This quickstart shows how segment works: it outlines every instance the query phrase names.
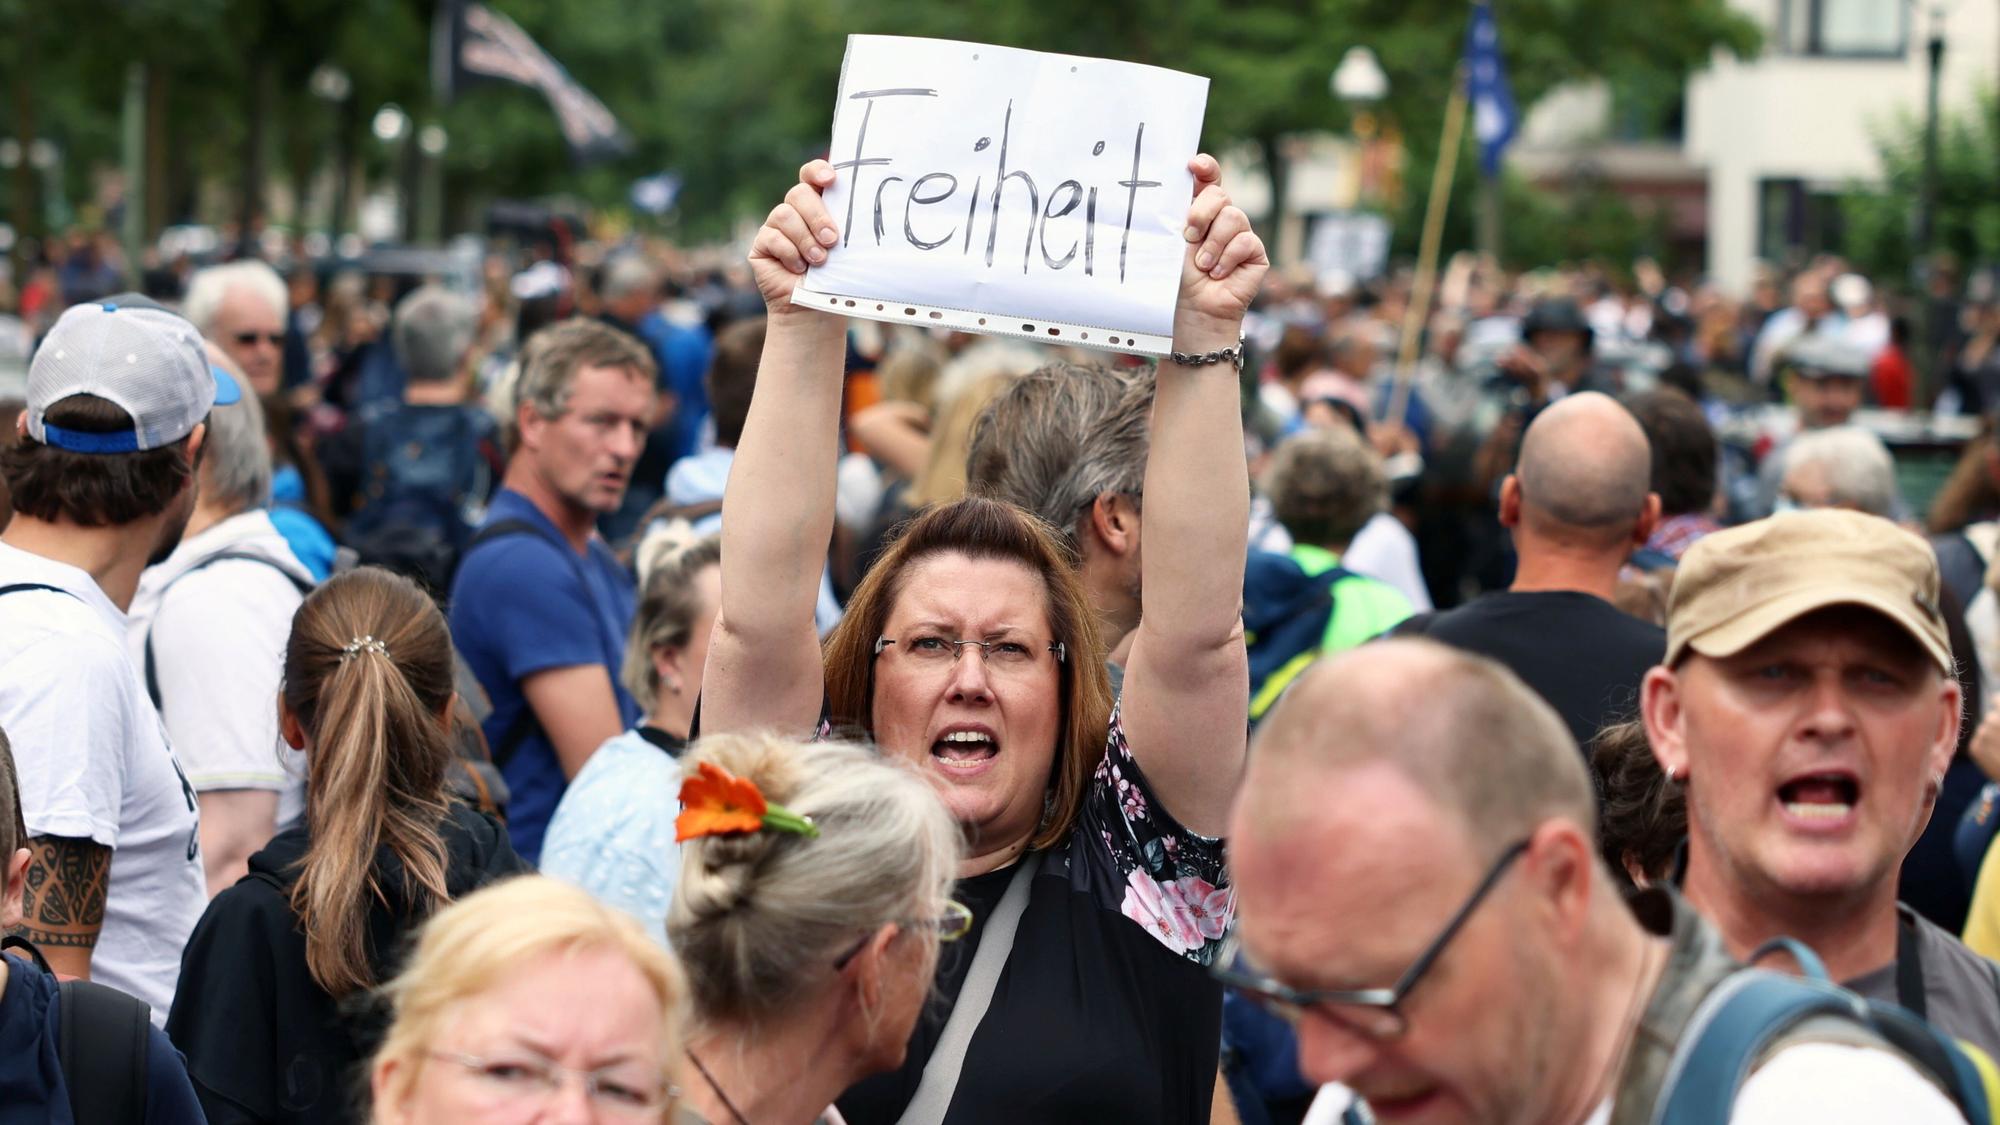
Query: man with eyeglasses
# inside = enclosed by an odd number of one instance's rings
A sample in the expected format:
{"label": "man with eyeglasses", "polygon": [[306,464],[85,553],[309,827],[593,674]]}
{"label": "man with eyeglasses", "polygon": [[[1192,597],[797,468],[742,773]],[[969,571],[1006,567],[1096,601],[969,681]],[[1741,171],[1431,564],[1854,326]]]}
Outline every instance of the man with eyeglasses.
{"label": "man with eyeglasses", "polygon": [[262,397],[280,390],[290,298],[284,281],[272,267],[260,261],[246,259],[206,268],[193,275],[184,304],[187,317],[205,337],[219,345],[243,370],[254,393]]}
{"label": "man with eyeglasses", "polygon": [[[1315,1082],[1345,1084],[1383,1122],[1475,1122],[1514,1125],[1598,1125],[1648,1121],[1697,1001],[1736,968],[1714,931],[1667,890],[1647,892],[1629,909],[1597,855],[1592,785],[1565,726],[1552,708],[1496,662],[1422,640],[1396,640],[1341,654],[1308,671],[1260,728],[1230,830],[1242,954],[1219,973],[1233,987],[1292,1018],[1298,1030],[1301,1066]],[[1905,1060],[1857,1027],[1839,1043],[1782,1041],[1741,1087],[1730,1121],[1958,1122],[1958,1110]]]}
{"label": "man with eyeglasses", "polygon": [[1740,956],[1778,934],[1797,938],[1815,949],[1834,978],[1861,995],[1902,1005],[1948,1033],[2000,1058],[2000,968],[1897,901],[1899,870],[1930,817],[1957,744],[1963,703],[1943,616],[1938,565],[1928,544],[1884,519],[1856,512],[1827,510],[1782,515],[1710,536],[1691,549],[1682,562],[1669,608],[1667,660],[1645,680],[1644,713],[1650,742],[1663,769],[1686,786],[1689,830],[1683,886],[1689,902],[1715,923],[1731,951]]}

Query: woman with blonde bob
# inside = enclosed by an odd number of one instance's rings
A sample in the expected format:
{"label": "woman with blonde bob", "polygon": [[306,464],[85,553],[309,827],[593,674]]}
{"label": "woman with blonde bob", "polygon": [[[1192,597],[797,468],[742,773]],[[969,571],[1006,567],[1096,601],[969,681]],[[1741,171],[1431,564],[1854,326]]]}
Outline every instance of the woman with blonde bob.
{"label": "woman with blonde bob", "polygon": [[[1143,492],[1142,608],[1119,701],[1113,706],[1096,614],[1058,534],[1026,511],[992,499],[962,498],[920,514],[870,571],[822,648],[811,626],[816,579],[833,524],[845,323],[821,298],[792,301],[807,268],[844,253],[838,221],[820,194],[846,173],[814,160],[757,234],[749,257],[769,318],[754,396],[726,488],[721,602],[704,683],[703,729],[811,735],[825,707],[834,730],[857,732],[920,772],[941,795],[968,845],[955,896],[973,911],[978,942],[971,956],[946,958],[900,1067],[849,1089],[838,1106],[852,1125],[1006,1123],[1191,1125],[1208,1122],[1220,1042],[1221,989],[1206,973],[1233,909],[1221,837],[1246,750],[1247,666],[1239,620],[1249,509],[1238,386],[1243,318],[1269,265],[1262,244],[1221,188],[1218,162],[1201,155],[1188,163],[1194,194],[1178,242],[1145,236],[1154,263],[1180,258],[1170,357],[1159,366]],[[1078,326],[1037,325],[1028,330],[1062,344]],[[1127,342],[1097,327],[1091,344]]]}
{"label": "woman with blonde bob", "polygon": [[[711,1125],[802,1125],[822,1119],[835,1098],[855,1081],[899,1066],[936,968],[940,941],[955,940],[969,928],[970,912],[949,898],[963,850],[956,825],[927,783],[913,770],[856,745],[836,742],[802,743],[759,733],[711,736],[689,753],[682,793],[683,868],[668,918],[668,936],[689,972],[699,1030],[688,1050],[683,1082],[688,1106]],[[731,822],[732,808],[767,807],[761,820]]]}
{"label": "woman with blonde bob", "polygon": [[393,1022],[373,1060],[369,1081],[377,1125],[507,1125],[514,1122],[666,1122],[673,1111],[676,1091],[671,1080],[681,1049],[685,981],[673,959],[630,918],[566,883],[543,876],[526,876],[497,883],[439,912],[424,929],[405,968],[383,991],[393,1007]]}

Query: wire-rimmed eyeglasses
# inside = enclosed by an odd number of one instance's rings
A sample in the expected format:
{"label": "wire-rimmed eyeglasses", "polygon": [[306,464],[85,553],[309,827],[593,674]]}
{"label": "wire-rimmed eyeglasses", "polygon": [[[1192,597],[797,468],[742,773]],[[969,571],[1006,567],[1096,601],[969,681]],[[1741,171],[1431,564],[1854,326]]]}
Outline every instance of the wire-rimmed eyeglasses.
{"label": "wire-rimmed eyeglasses", "polygon": [[[940,667],[955,663],[966,646],[977,646],[988,666],[995,668],[1026,668],[1034,663],[1036,651],[1028,642],[1004,638],[997,640],[954,639],[932,634],[916,634],[901,641],[901,648],[912,662],[922,667]],[[1051,641],[1046,650],[1054,655],[1058,664],[1066,662],[1066,647],[1061,641]],[[873,645],[873,655],[879,657],[887,647],[900,644],[896,639],[881,636]]]}
{"label": "wire-rimmed eyeglasses", "polygon": [[1383,989],[1348,990],[1330,989],[1296,989],[1261,973],[1244,961],[1233,936],[1222,951],[1210,973],[1224,985],[1293,1024],[1309,1009],[1367,1038],[1386,1041],[1401,1036],[1409,1027],[1401,1006],[1512,864],[1531,847],[1531,840],[1525,838],[1508,847],[1491,866],[1474,891],[1392,987]]}

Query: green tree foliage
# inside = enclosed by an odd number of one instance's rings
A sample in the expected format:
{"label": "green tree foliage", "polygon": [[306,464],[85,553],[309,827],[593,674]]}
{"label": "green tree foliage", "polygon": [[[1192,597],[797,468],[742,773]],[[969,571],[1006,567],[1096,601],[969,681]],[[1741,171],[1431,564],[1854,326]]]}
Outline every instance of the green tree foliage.
{"label": "green tree foliage", "polygon": [[[0,60],[12,82],[0,113],[20,133],[23,95],[31,90],[39,127],[66,144],[76,195],[90,166],[116,162],[118,102],[126,63],[142,58],[162,73],[176,213],[190,207],[199,181],[240,187],[248,177],[292,179],[344,147],[378,175],[394,171],[393,157],[366,133],[374,108],[393,100],[421,118],[441,113],[453,141],[446,160],[455,213],[464,219],[491,197],[563,194],[616,207],[632,177],[671,167],[686,181],[678,218],[686,235],[719,235],[760,214],[827,140],[844,36],[868,32],[956,38],[1146,62],[1212,78],[1204,141],[1211,150],[1249,143],[1275,155],[1285,135],[1348,127],[1347,112],[1327,91],[1328,76],[1345,49],[1359,43],[1374,47],[1392,84],[1383,114],[1410,142],[1409,195],[1422,196],[1463,35],[1467,0],[953,0],[486,0],[519,23],[611,108],[634,138],[634,151],[623,160],[580,171],[572,166],[547,107],[533,91],[501,85],[474,86],[443,111],[429,104],[428,43],[434,0],[0,0]],[[1499,0],[1504,50],[1523,106],[1562,81],[1601,75],[1686,74],[1719,50],[1754,51],[1756,29],[1724,0]],[[353,96],[345,114],[309,96],[306,77],[327,61],[353,76]]]}
{"label": "green tree foliage", "polygon": [[[1962,264],[1972,265],[2000,260],[2000,198],[1992,189],[2000,164],[2000,98],[1986,90],[1972,106],[1940,112],[1936,246]],[[1876,142],[1884,174],[1879,184],[1854,184],[1844,194],[1840,206],[1845,226],[1845,253],[1862,273],[1882,279],[1910,279],[1921,252],[1914,239],[1923,175],[1923,123],[1918,115],[1904,112],[1879,131]]]}

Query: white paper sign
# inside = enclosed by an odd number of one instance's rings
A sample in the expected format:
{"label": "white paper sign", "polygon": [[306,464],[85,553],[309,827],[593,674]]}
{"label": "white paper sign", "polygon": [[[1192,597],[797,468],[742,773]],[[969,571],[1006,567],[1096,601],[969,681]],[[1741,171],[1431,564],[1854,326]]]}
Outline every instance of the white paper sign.
{"label": "white paper sign", "polygon": [[1193,189],[1187,163],[1197,152],[1208,83],[1202,78],[1144,65],[941,40],[857,35],[848,38],[829,155],[839,177],[824,197],[842,239],[796,289],[793,302],[845,315],[1158,355],[1170,350],[1173,312],[1187,244],[1182,234]]}

